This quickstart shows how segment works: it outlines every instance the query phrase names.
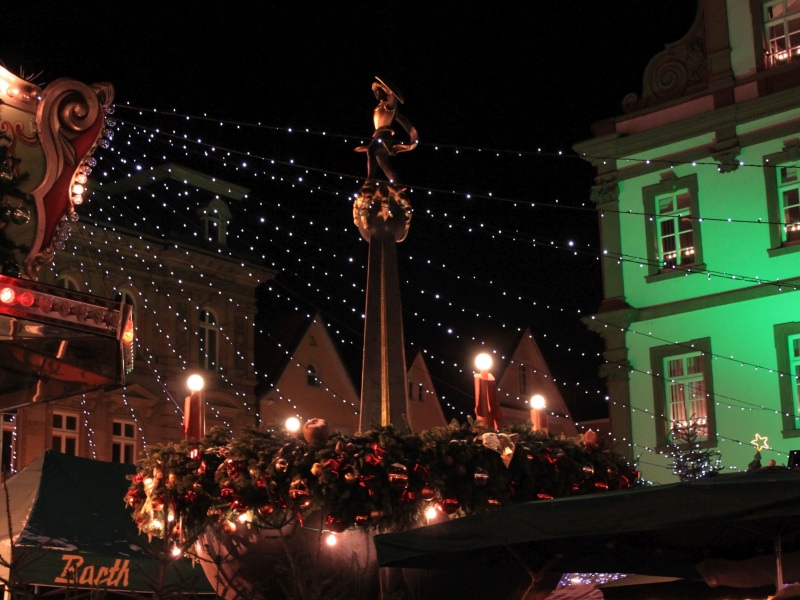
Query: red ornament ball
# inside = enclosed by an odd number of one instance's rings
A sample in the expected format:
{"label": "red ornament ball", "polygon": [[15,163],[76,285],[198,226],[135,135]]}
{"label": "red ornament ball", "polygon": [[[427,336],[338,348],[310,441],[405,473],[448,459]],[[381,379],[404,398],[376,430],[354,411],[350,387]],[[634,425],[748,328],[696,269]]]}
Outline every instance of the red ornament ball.
{"label": "red ornament ball", "polygon": [[441,503],[441,507],[443,512],[448,515],[452,515],[458,511],[460,507],[458,499],[453,497],[445,497]]}
{"label": "red ornament ball", "polygon": [[435,489],[428,486],[423,486],[420,492],[420,495],[423,500],[432,500],[435,496]]}

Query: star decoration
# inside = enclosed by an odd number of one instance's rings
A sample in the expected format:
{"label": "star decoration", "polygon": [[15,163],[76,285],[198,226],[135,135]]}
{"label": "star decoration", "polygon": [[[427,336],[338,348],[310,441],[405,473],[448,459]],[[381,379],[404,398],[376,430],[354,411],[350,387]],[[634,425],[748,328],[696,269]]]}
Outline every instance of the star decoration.
{"label": "star decoration", "polygon": [[768,436],[762,436],[756,432],[756,438],[749,443],[755,446],[758,452],[764,449],[769,449],[770,447],[768,444]]}

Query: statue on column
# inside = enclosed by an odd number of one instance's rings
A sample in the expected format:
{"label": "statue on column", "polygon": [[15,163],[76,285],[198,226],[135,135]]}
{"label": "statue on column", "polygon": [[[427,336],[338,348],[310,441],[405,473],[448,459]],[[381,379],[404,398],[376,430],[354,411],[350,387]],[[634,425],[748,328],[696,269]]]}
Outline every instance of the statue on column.
{"label": "statue on column", "polygon": [[[354,221],[366,241],[370,241],[370,235],[378,229],[385,231],[391,230],[397,242],[404,240],[410,224],[411,206],[405,194],[406,187],[400,182],[398,174],[390,160],[399,153],[413,150],[418,144],[418,133],[412,122],[398,111],[398,105],[404,103],[402,95],[376,76],[371,88],[378,102],[373,112],[374,130],[370,143],[356,147],[355,151],[367,153],[367,175],[354,204]],[[395,130],[391,128],[395,123],[399,124],[411,139],[407,142],[397,141]],[[376,173],[379,168],[387,180],[379,180]]]}
{"label": "statue on column", "polygon": [[[407,409],[407,382],[396,244],[404,240],[409,229],[412,211],[411,206],[405,194],[405,183],[400,180],[391,162],[396,154],[413,150],[418,144],[417,128],[397,109],[404,100],[397,90],[376,77],[371,87],[378,103],[373,112],[375,130],[369,143],[355,149],[367,154],[367,176],[353,204],[354,221],[362,237],[369,245],[361,394],[361,409],[359,415],[359,432],[374,426],[391,426],[404,430],[408,428]],[[411,137],[408,142],[397,140],[393,127],[396,123]],[[385,179],[378,178],[378,168],[382,171]]]}

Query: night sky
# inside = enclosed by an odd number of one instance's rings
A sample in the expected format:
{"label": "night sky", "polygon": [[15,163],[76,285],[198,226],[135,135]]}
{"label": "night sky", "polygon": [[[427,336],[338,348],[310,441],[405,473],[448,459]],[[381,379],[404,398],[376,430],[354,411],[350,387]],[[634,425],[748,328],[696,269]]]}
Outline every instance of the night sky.
{"label": "night sky", "polygon": [[[477,345],[502,352],[509,334],[530,326],[556,378],[582,390],[571,408],[579,419],[602,415],[602,388],[596,377],[603,343],[579,321],[596,310],[602,298],[597,221],[588,199],[593,171],[571,151],[572,144],[590,137],[592,122],[620,114],[623,96],[641,92],[642,73],[650,58],[689,31],[697,0],[573,0],[501,2],[246,2],[206,3],[173,0],[165,2],[14,3],[3,8],[3,40],[0,61],[9,71],[31,77],[42,86],[62,76],[88,83],[107,81],[115,85],[117,130],[111,149],[98,152],[98,159],[117,164],[109,179],[121,176],[121,165],[157,166],[164,153],[127,141],[153,127],[231,151],[227,160],[209,163],[190,154],[176,161],[254,189],[268,227],[241,230],[255,248],[253,263],[264,253],[281,272],[283,297],[323,311],[347,354],[359,354],[367,248],[352,223],[351,200],[365,174],[364,157],[352,149],[371,135],[374,98],[369,88],[375,75],[395,84],[406,99],[401,111],[419,128],[421,146],[394,161],[408,185],[414,213],[408,239],[398,246],[407,344],[413,349],[425,351],[450,414],[469,409],[471,398],[455,389],[471,385],[471,358]],[[252,206],[247,217],[257,222],[258,207]],[[80,209],[91,217],[91,201]]]}

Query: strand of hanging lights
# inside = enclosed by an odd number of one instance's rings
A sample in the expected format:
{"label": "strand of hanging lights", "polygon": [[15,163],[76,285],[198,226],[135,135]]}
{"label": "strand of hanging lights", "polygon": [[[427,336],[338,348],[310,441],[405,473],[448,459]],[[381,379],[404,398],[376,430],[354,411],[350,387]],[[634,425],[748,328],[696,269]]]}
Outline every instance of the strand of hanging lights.
{"label": "strand of hanging lights", "polygon": [[[476,227],[478,228],[474,228],[474,231],[479,233],[486,230],[482,227]],[[491,234],[493,237],[496,236],[501,237],[499,236],[506,235],[499,231],[498,232]],[[446,227],[451,228],[455,225],[451,223]],[[737,278],[744,279],[742,275]],[[550,244],[551,248],[554,244]],[[308,173],[308,170],[306,170],[306,173]],[[444,270],[447,270],[446,266]],[[471,194],[469,197],[472,198]],[[434,220],[432,216],[431,218],[433,220]],[[573,252],[577,252],[575,251],[573,250]]]}

